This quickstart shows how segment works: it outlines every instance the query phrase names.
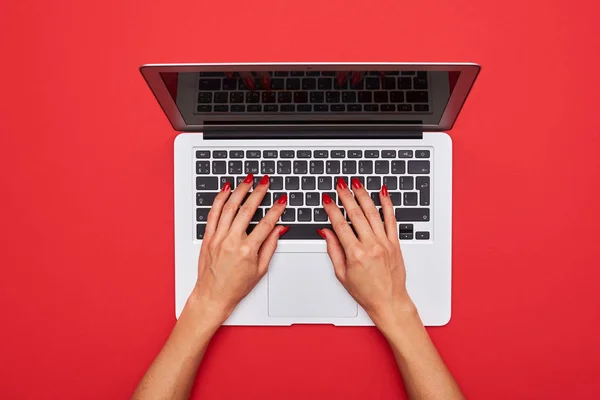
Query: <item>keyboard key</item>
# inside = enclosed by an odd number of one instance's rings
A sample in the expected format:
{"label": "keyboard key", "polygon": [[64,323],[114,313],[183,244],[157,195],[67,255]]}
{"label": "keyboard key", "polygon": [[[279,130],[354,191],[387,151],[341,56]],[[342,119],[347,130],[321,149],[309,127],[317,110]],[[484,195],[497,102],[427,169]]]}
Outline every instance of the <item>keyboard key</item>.
{"label": "keyboard key", "polygon": [[[238,176],[236,179],[236,185],[239,186],[243,181],[246,177],[244,176]],[[241,171],[240,172],[241,174]]]}
{"label": "keyboard key", "polygon": [[299,104],[297,107],[297,111],[300,112],[311,112],[312,110],[312,105],[308,104]]}
{"label": "keyboard key", "polygon": [[412,176],[404,176],[399,178],[399,189],[402,190],[413,190],[414,186],[414,180]]}
{"label": "keyboard key", "polygon": [[321,176],[317,178],[318,184],[318,189],[321,190],[331,190],[332,188],[332,177],[325,176]]}
{"label": "keyboard key", "polygon": [[430,172],[430,162],[427,160],[420,160],[418,161],[409,161],[408,164],[408,173],[411,174],[429,174]]}
{"label": "keyboard key", "polygon": [[286,80],[286,89],[289,90],[299,90],[301,86],[301,84],[300,79],[294,78],[290,78]]}
{"label": "keyboard key", "polygon": [[210,92],[200,92],[198,95],[198,103],[212,103],[212,93]]}
{"label": "keyboard key", "polygon": [[352,112],[358,112],[362,111],[362,105],[358,104],[348,104],[347,107],[347,111]]}
{"label": "keyboard key", "polygon": [[308,159],[312,157],[312,151],[310,150],[298,150],[296,153],[297,158]]}
{"label": "keyboard key", "polygon": [[251,173],[254,174],[258,174],[259,172],[259,162],[257,161],[245,161],[244,166],[244,173],[247,174]]}
{"label": "keyboard key", "polygon": [[315,208],[314,211],[314,221],[319,222],[323,222],[328,221],[328,216],[323,208]]}
{"label": "keyboard key", "polygon": [[428,92],[426,91],[407,91],[406,94],[406,98],[407,102],[412,103],[427,103],[428,101]]}
{"label": "keyboard key", "polygon": [[297,174],[307,174],[308,170],[308,165],[307,161],[294,161],[294,173]]}
{"label": "keyboard key", "polygon": [[307,103],[308,101],[308,92],[294,92],[293,96],[295,104],[296,103]]}
{"label": "keyboard key", "polygon": [[313,106],[313,110],[316,112],[328,112],[329,110],[329,106],[325,104],[316,104]]}
{"label": "keyboard key", "polygon": [[201,223],[203,224],[198,224],[196,225],[197,231],[197,238],[198,240],[202,240],[203,239],[207,224]]}
{"label": "keyboard key", "polygon": [[399,151],[398,152],[398,158],[412,158],[413,156],[413,151],[411,150],[401,150]]}
{"label": "keyboard key", "polygon": [[412,105],[408,104],[398,104],[397,107],[398,112],[411,112],[412,110]]}
{"label": "keyboard key", "polygon": [[365,180],[363,176],[352,176],[351,179],[351,183],[353,179],[357,179],[364,187],[365,181]]}
{"label": "keyboard key", "polygon": [[367,190],[377,190],[377,191],[381,189],[381,177],[377,176],[368,176],[366,180],[366,186]]}
{"label": "keyboard key", "polygon": [[290,104],[284,104],[280,105],[280,111],[283,112],[295,112],[296,109],[294,105]]}
{"label": "keyboard key", "polygon": [[394,176],[385,176],[387,177],[383,177],[383,185],[386,185],[387,189],[390,190],[397,190],[397,185],[398,181],[396,177]]}
{"label": "keyboard key", "polygon": [[324,170],[324,162],[320,160],[312,160],[314,161],[310,161],[310,174],[323,174]]}
{"label": "keyboard key", "polygon": [[277,78],[273,78],[270,82],[271,86],[271,90],[283,90],[284,88],[284,79]]}
{"label": "keyboard key", "polygon": [[310,102],[313,103],[323,103],[325,99],[324,94],[324,92],[311,92],[310,95]]}
{"label": "keyboard key", "polygon": [[340,161],[334,160],[328,160],[326,163],[326,173],[329,174],[339,174],[340,172]]}
{"label": "keyboard key", "polygon": [[280,174],[291,174],[291,161],[277,161],[277,173]]}
{"label": "keyboard key", "polygon": [[372,101],[372,92],[368,91],[362,91],[358,92],[358,102],[361,103],[371,103]]}
{"label": "keyboard key", "polygon": [[356,161],[352,160],[344,160],[342,163],[342,173],[347,174],[355,174],[357,170],[357,165]]}
{"label": "keyboard key", "polygon": [[227,166],[226,161],[214,161],[213,160],[212,165],[213,174],[219,174],[219,175],[227,173]]}
{"label": "keyboard key", "polygon": [[393,104],[382,104],[380,108],[382,112],[391,112],[395,111],[395,108]]}
{"label": "keyboard key", "polygon": [[197,150],[195,154],[196,154],[196,158],[201,159],[206,159],[210,158],[210,151],[208,150]]}
{"label": "keyboard key", "polygon": [[231,105],[230,107],[230,111],[233,112],[245,112],[246,110],[245,106],[243,105]]}
{"label": "keyboard key", "polygon": [[[335,185],[336,188],[337,186],[338,179],[342,179],[346,184],[348,186],[350,186],[350,181],[348,177],[346,176],[335,176],[333,181]],[[341,204],[342,203],[338,202],[339,203]]]}
{"label": "keyboard key", "polygon": [[369,77],[365,79],[365,89],[369,90],[373,90],[381,88],[380,87],[380,78],[378,77]]}
{"label": "keyboard key", "polygon": [[355,103],[356,101],[356,92],[351,92],[346,91],[342,92],[342,102],[345,103]]}
{"label": "keyboard key", "polygon": [[388,101],[388,92],[384,91],[378,91],[374,92],[374,102],[377,103],[387,103]]}
{"label": "keyboard key", "polygon": [[385,160],[379,160],[375,161],[375,174],[379,174],[380,175],[389,173],[389,161]]}
{"label": "keyboard key", "polygon": [[316,181],[315,177],[309,176],[304,176],[301,178],[302,186],[302,190],[315,190],[316,188]]}
{"label": "keyboard key", "polygon": [[332,158],[344,158],[346,157],[346,153],[345,150],[332,150],[331,155]]}
{"label": "keyboard key", "polygon": [[298,221],[301,222],[310,222],[312,219],[312,210],[309,208],[299,208],[298,211]]}
{"label": "keyboard key", "polygon": [[252,104],[247,106],[247,111],[250,112],[261,112],[262,110],[262,105]]}
{"label": "keyboard key", "polygon": [[349,150],[348,153],[348,158],[362,158],[362,150]]}
{"label": "keyboard key", "polygon": [[337,199],[337,193],[335,192],[325,192],[322,194],[325,194],[329,195],[329,196],[333,201],[335,203]]}
{"label": "keyboard key", "polygon": [[412,82],[411,78],[407,77],[399,77],[397,82],[398,84],[398,89],[412,89]]}
{"label": "keyboard key", "polygon": [[218,190],[218,178],[216,177],[196,177],[196,189],[199,190]]}
{"label": "keyboard key", "polygon": [[228,165],[229,167],[229,174],[241,174],[242,172],[242,162],[240,161],[229,161]]}
{"label": "keyboard key", "polygon": [[401,193],[399,192],[388,192],[391,201],[394,206],[400,206],[401,204]]}
{"label": "keyboard key", "polygon": [[399,239],[402,240],[412,240],[413,238],[413,233],[411,232],[399,232]]}
{"label": "keyboard key", "polygon": [[259,150],[249,150],[247,151],[246,152],[246,158],[260,158],[261,156],[261,151]]}
{"label": "keyboard key", "polygon": [[221,89],[221,79],[200,79],[199,82],[199,90],[202,91],[216,91]]}
{"label": "keyboard key", "polygon": [[322,71],[321,74],[321,76],[335,77],[337,73],[335,72],[337,71]]}
{"label": "keyboard key", "polygon": [[329,103],[338,103],[340,102],[341,94],[339,91],[330,91],[326,92],[326,102]]}
{"label": "keyboard key", "polygon": [[425,222],[429,221],[430,217],[430,208],[411,208],[401,207],[395,209],[395,215],[397,221],[408,222]]}
{"label": "keyboard key", "polygon": [[363,110],[366,112],[376,112],[379,110],[379,106],[376,104],[366,104],[363,106]]}
{"label": "keyboard key", "polygon": [[296,218],[295,212],[297,211],[293,208],[291,208],[287,207],[284,211],[281,217],[281,221],[284,222],[295,222]]}
{"label": "keyboard key", "polygon": [[292,150],[281,150],[280,153],[280,157],[283,158],[294,158],[295,152]]}
{"label": "keyboard key", "polygon": [[377,206],[381,206],[381,202],[380,200],[379,193],[377,192],[372,192],[370,195],[372,200],[376,207]]}
{"label": "keyboard key", "polygon": [[275,204],[280,197],[286,194],[285,192],[274,192],[273,195],[273,204]]}
{"label": "keyboard key", "polygon": [[[255,188],[260,182],[261,177],[259,176],[255,176],[253,179],[253,183],[252,187]],[[243,200],[245,201],[247,198],[247,197]]]}
{"label": "keyboard key", "polygon": [[197,193],[196,194],[196,205],[199,206],[210,206],[213,204],[214,200],[219,193],[217,192],[199,192]]}
{"label": "keyboard key", "polygon": [[328,158],[329,156],[329,152],[326,150],[315,150],[314,153],[314,157],[317,158]]}
{"label": "keyboard key", "polygon": [[402,70],[401,75],[415,75],[416,73],[416,71],[403,71]]}
{"label": "keyboard key", "polygon": [[228,112],[229,110],[229,106],[225,105],[215,105],[214,107],[214,111],[217,112]]}
{"label": "keyboard key", "polygon": [[261,174],[275,174],[275,161],[261,161]]}
{"label": "keyboard key", "polygon": [[425,104],[415,104],[414,107],[414,111],[419,112],[429,112],[429,106]]}
{"label": "keyboard key", "polygon": [[244,152],[240,150],[236,151],[237,150],[233,150],[229,152],[229,157],[232,158],[244,158]]}
{"label": "keyboard key", "polygon": [[274,177],[272,176],[269,177],[270,182],[269,189],[272,190],[283,190],[283,177],[277,176]]}
{"label": "keyboard key", "polygon": [[200,174],[204,175],[206,174],[210,174],[210,162],[208,161],[197,161],[196,164],[196,174]]}
{"label": "keyboard key", "polygon": [[197,111],[200,112],[211,112],[212,110],[212,106],[208,105],[200,105],[197,107]]}
{"label": "keyboard key", "polygon": [[362,174],[372,174],[373,172],[373,162],[369,160],[363,160],[359,161],[359,173]]}
{"label": "keyboard key", "polygon": [[318,78],[317,88],[320,90],[329,90],[332,88],[333,82],[331,78],[320,78],[319,80]]}
{"label": "keyboard key", "polygon": [[394,91],[390,92],[390,102],[393,103],[403,103],[404,101],[404,92],[400,91]]}
{"label": "keyboard key", "polygon": [[396,88],[396,79],[393,77],[385,77],[382,81],[382,89],[391,90],[397,89]]}
{"label": "keyboard key", "polygon": [[417,193],[415,192],[404,192],[404,205],[407,206],[416,206],[417,204]]}
{"label": "keyboard key", "polygon": [[415,157],[418,158],[429,158],[430,156],[430,151],[428,150],[417,150],[415,153]]}
{"label": "keyboard key", "polygon": [[426,78],[415,77],[414,79],[413,77],[413,85],[414,89],[427,89],[428,87],[428,83]]}
{"label": "keyboard key", "polygon": [[244,92],[231,92],[230,95],[230,103],[243,103],[244,101]]}
{"label": "keyboard key", "polygon": [[302,206],[304,202],[303,199],[304,194],[301,192],[293,192],[289,194],[289,205],[292,206]]}
{"label": "keyboard key", "polygon": [[[240,91],[244,91],[251,90],[251,89],[247,87],[243,79],[240,79],[238,82],[238,88]],[[259,87],[260,83],[257,79],[254,79],[254,87],[257,88]]]}
{"label": "keyboard key", "polygon": [[334,79],[333,86],[334,89],[337,90],[344,90],[348,88],[348,79],[346,79],[342,85],[339,85],[339,83],[337,79]]}
{"label": "keyboard key", "polygon": [[377,150],[365,150],[365,158],[379,158],[379,151]]}
{"label": "keyboard key", "polygon": [[405,161],[401,160],[403,161],[394,160],[396,161],[392,161],[391,169],[391,173],[396,175],[405,173]]}
{"label": "keyboard key", "polygon": [[286,184],[285,189],[289,191],[290,190],[299,190],[299,177],[295,176],[289,176],[285,177],[285,182]]}
{"label": "keyboard key", "polygon": [[246,103],[259,103],[260,101],[260,96],[259,92],[246,92],[245,96],[246,100]]}
{"label": "keyboard key", "polygon": [[263,153],[263,158],[276,158],[278,157],[278,153],[277,150],[264,150]]}
{"label": "keyboard key", "polygon": [[221,159],[223,158],[227,158],[227,152],[225,151],[213,151],[213,158]]}
{"label": "keyboard key", "polygon": [[430,206],[430,178],[427,176],[420,176],[416,178],[416,189],[419,190],[419,195],[420,201],[419,205],[424,206]]}
{"label": "keyboard key", "polygon": [[251,220],[252,221],[258,222],[259,221],[263,218],[263,210],[259,208],[258,208],[252,217]]}
{"label": "keyboard key", "polygon": [[333,112],[341,112],[345,111],[346,108],[344,104],[334,104],[330,106],[330,110]]}
{"label": "keyboard key", "polygon": [[306,205],[309,206],[316,206],[320,205],[320,194],[317,192],[307,192],[306,194],[305,192],[306,201]]}
{"label": "keyboard key", "polygon": [[261,97],[262,103],[276,103],[277,99],[276,93],[275,92],[267,91],[263,91]]}
{"label": "keyboard key", "polygon": [[305,78],[303,79],[302,80],[302,90],[308,91],[309,90],[315,90],[317,85],[316,80],[315,78]]}
{"label": "keyboard key", "polygon": [[424,231],[419,231],[415,233],[415,238],[418,240],[429,240],[430,236],[430,232]]}
{"label": "keyboard key", "polygon": [[288,71],[275,71],[274,74],[274,76],[281,77],[286,77],[290,74],[289,73]]}
{"label": "keyboard key", "polygon": [[280,92],[277,94],[278,98],[278,102],[281,103],[291,103],[292,101],[292,92]]}
{"label": "keyboard key", "polygon": [[382,150],[382,158],[395,158],[396,156],[396,151],[394,150]]}
{"label": "keyboard key", "polygon": [[413,230],[413,224],[399,224],[399,231],[408,232],[412,232]]}
{"label": "keyboard key", "polygon": [[264,107],[264,111],[267,112],[278,112],[279,110],[279,106],[274,104],[266,104]]}
{"label": "keyboard key", "polygon": [[219,178],[220,184],[220,188],[223,188],[224,184],[228,181],[232,190],[235,188],[235,181],[234,177],[230,176],[226,176],[228,177],[221,177]]}

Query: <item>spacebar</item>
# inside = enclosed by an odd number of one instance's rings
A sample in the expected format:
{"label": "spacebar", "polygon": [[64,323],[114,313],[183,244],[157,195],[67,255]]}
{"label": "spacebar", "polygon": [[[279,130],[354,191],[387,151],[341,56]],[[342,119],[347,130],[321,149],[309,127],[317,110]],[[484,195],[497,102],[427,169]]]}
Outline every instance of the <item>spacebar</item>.
{"label": "spacebar", "polygon": [[[288,224],[284,222],[281,224],[289,227],[288,232],[284,234],[281,238],[286,240],[293,239],[291,240],[314,239],[323,240],[323,238],[318,234],[317,229],[321,229],[325,228],[332,229],[331,224]],[[247,230],[247,234],[251,232],[257,224],[250,224]]]}

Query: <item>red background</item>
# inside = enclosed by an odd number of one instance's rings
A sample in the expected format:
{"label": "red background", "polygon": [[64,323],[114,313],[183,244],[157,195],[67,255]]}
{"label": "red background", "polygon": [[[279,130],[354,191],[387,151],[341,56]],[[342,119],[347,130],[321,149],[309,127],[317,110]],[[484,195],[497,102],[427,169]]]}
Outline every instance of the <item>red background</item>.
{"label": "red background", "polygon": [[[600,181],[599,62],[595,55],[600,47],[599,6],[596,1],[357,1],[327,0],[247,2],[169,1],[3,1],[0,16],[1,71],[0,144],[1,273],[0,282],[0,398],[128,398],[174,324],[173,228],[173,131],[137,70],[140,64],[154,62],[282,61],[475,61],[484,67],[452,134],[454,142],[453,318],[448,326],[428,330],[469,399],[590,399],[600,397],[599,294],[598,185]],[[401,381],[386,343],[374,328],[335,328],[331,326],[296,326],[289,328],[224,327],[213,340],[199,373],[194,393],[201,398],[396,398],[404,395]]]}

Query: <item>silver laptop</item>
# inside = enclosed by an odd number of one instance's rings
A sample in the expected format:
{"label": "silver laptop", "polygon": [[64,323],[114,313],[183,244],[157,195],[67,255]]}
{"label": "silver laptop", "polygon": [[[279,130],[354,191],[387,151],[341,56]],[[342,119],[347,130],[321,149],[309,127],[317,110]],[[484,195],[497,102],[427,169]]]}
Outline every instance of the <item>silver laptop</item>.
{"label": "silver laptop", "polygon": [[321,203],[322,194],[327,193],[340,204],[335,191],[337,178],[361,180],[378,206],[378,192],[385,183],[394,202],[399,235],[407,270],[407,289],[426,325],[444,325],[451,319],[452,145],[446,130],[451,129],[479,71],[476,64],[313,63],[309,64],[262,63],[258,64],[216,64],[144,65],[141,72],[178,135],[175,141],[175,238],[176,316],[180,314],[197,278],[197,260],[212,201],[224,183],[229,181],[233,189],[249,173],[255,174],[255,185],[264,173],[270,176],[269,191],[249,226],[250,231],[280,195],[288,194],[288,206],[280,221],[291,228],[281,239],[266,276],[225,321],[229,325],[282,325],[301,324],[372,325],[368,315],[347,293],[335,277],[325,243],[315,229],[330,225]]}

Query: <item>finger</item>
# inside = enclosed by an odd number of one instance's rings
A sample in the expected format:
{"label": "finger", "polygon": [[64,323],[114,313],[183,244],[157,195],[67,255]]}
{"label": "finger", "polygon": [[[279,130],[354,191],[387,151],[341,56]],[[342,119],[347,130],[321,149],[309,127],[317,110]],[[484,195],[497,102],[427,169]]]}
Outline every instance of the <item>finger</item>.
{"label": "finger", "polygon": [[359,204],[375,235],[382,237],[385,236],[385,230],[379,213],[369,194],[359,180],[353,177],[352,182],[352,187],[355,197]]}
{"label": "finger", "polygon": [[276,201],[264,217],[259,222],[247,238],[255,245],[260,247],[264,241],[265,241],[274,228],[285,209],[287,204],[287,194],[284,194]]}
{"label": "finger", "polygon": [[223,207],[231,193],[231,186],[229,182],[226,182],[223,186],[222,190],[215,198],[213,202],[210,210],[207,217],[207,224],[204,237],[205,241],[211,238],[214,234],[216,232]]}
{"label": "finger", "polygon": [[277,248],[279,237],[283,236],[290,228],[287,226],[276,226],[269,234],[265,240],[260,247],[258,254],[258,264],[259,272],[261,276],[265,274],[268,269],[269,264]]}
{"label": "finger", "polygon": [[336,276],[340,282],[344,281],[345,277],[346,267],[346,259],[344,250],[338,238],[334,232],[328,229],[323,229],[318,231],[325,239],[327,243],[327,251],[332,261],[332,262]]}
{"label": "finger", "polygon": [[232,232],[236,232],[240,234],[245,233],[251,220],[263,199],[269,187],[269,176],[264,174],[259,183],[254,189],[251,195],[247,199],[241,207],[233,221],[230,230]]}
{"label": "finger", "polygon": [[383,213],[385,230],[387,238],[393,243],[399,243],[398,238],[397,224],[395,215],[394,210],[393,204],[389,195],[386,185],[383,185],[379,195]]}
{"label": "finger", "polygon": [[[349,218],[353,225],[355,231],[357,232],[359,239],[364,240],[372,239],[374,235],[373,230],[370,225],[361,208],[356,201],[354,196],[343,179],[338,179],[336,187],[339,197],[347,213]],[[346,247],[342,238],[337,234],[345,248]],[[357,182],[360,186],[360,183],[355,177],[351,180]]]}
{"label": "finger", "polygon": [[332,227],[344,248],[347,249],[358,243],[358,239],[339,208],[328,194],[324,193],[322,197],[323,207],[328,215],[330,221],[332,225]]}
{"label": "finger", "polygon": [[230,229],[233,220],[239,209],[240,205],[253,184],[253,174],[248,174],[246,178],[240,183],[230,196],[228,201],[224,204],[219,221],[216,234],[217,237],[224,236]]}

